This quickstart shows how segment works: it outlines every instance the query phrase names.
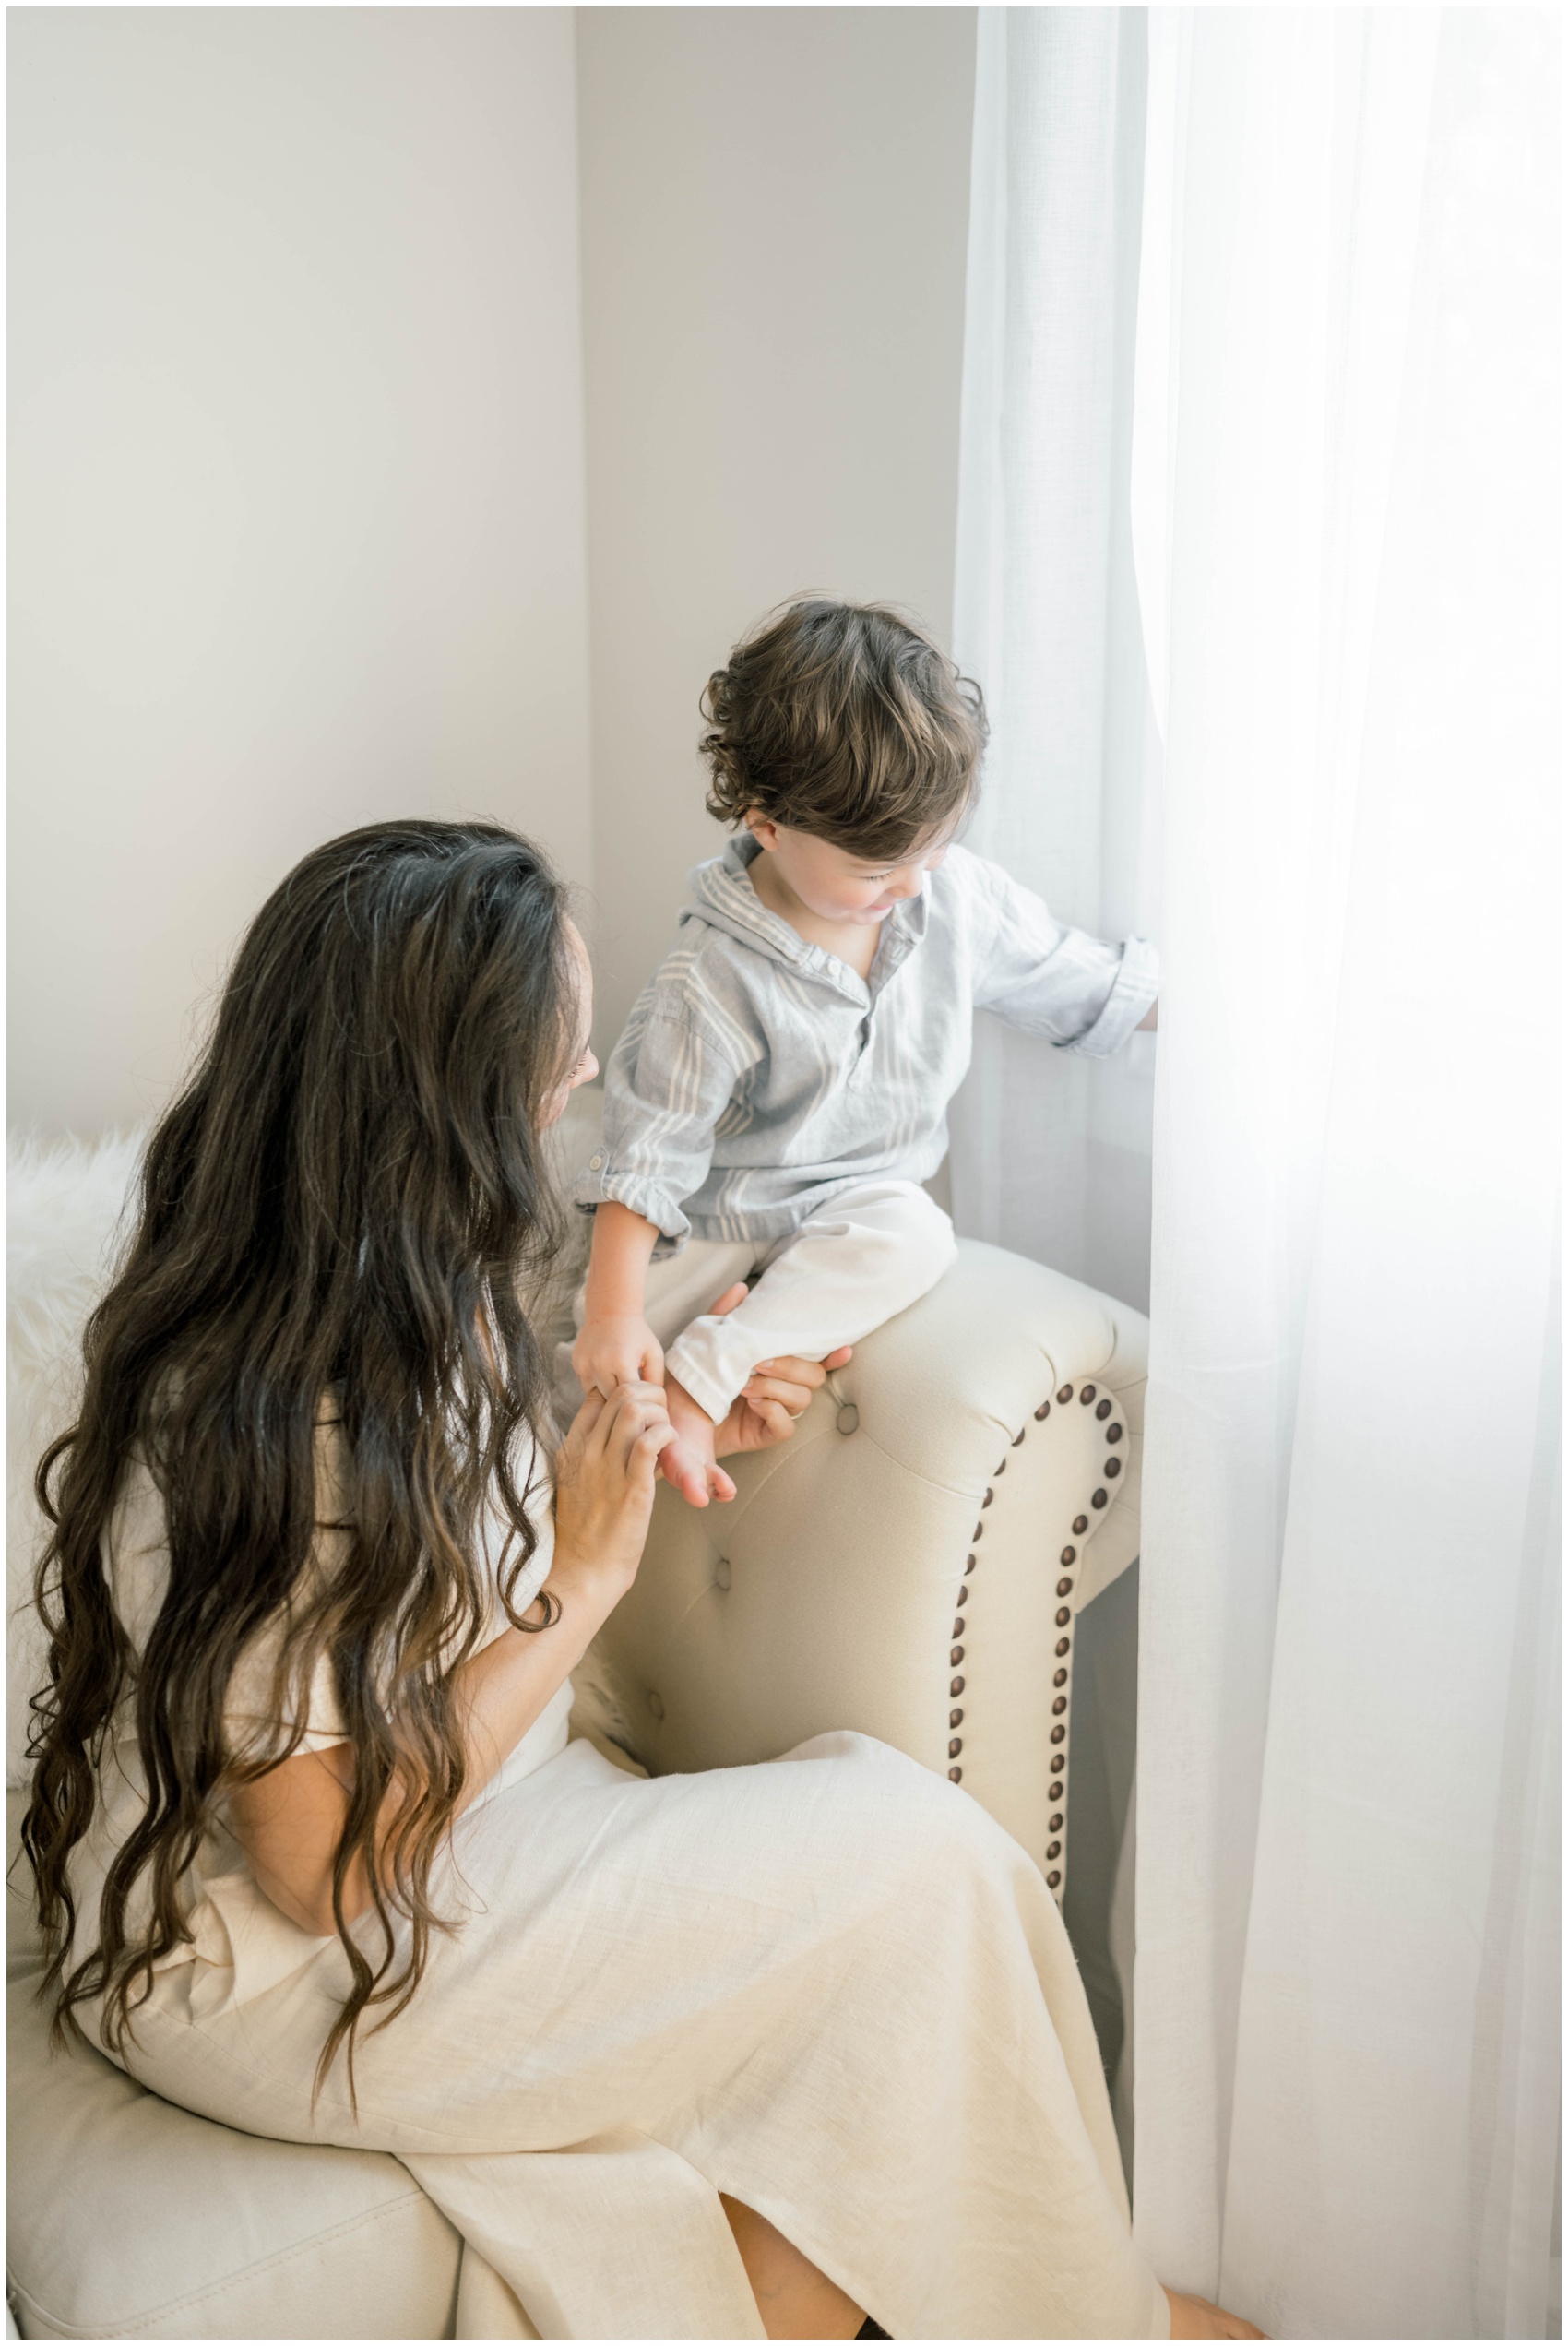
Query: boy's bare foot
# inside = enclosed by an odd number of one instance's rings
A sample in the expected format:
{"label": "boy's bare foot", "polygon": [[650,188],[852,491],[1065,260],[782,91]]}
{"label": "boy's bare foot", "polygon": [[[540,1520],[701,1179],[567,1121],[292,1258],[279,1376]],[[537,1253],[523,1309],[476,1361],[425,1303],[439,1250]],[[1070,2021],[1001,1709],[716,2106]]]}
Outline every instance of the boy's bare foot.
{"label": "boy's bare foot", "polygon": [[665,1405],[677,1439],[666,1447],[659,1459],[662,1475],[695,1506],[705,1507],[712,1500],[726,1502],[735,1498],[735,1485],[715,1459],[716,1424],[675,1378],[666,1375]]}
{"label": "boy's bare foot", "polygon": [[1219,2339],[1262,2339],[1266,2335],[1250,2323],[1219,2308],[1209,2301],[1167,2288],[1166,2293],[1170,2308],[1170,2337],[1174,2340]]}

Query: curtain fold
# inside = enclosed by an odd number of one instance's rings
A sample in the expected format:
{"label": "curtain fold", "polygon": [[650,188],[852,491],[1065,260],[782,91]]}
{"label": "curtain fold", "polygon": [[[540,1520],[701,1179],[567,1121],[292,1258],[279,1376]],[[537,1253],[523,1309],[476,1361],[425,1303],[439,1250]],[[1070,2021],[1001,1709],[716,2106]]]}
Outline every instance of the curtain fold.
{"label": "curtain fold", "polygon": [[[1143,10],[981,8],[979,13],[955,601],[955,654],[984,687],[992,730],[983,797],[967,837],[1073,922],[1105,935],[1154,934],[1158,792],[1146,787],[1152,728],[1146,689],[1129,501],[1146,35]],[[951,1112],[950,1197],[957,1228],[1084,1279],[1142,1309],[1147,1301],[1154,1036],[1140,1032],[1114,1060],[1073,1058],[980,1014],[970,1074]],[[1064,1908],[1112,2085],[1124,2160],[1131,2150],[1127,2028],[1132,1954],[1131,1806],[1137,1622],[1135,1569],[1087,1610],[1078,1629],[1071,1750],[1075,1823]]]}
{"label": "curtain fold", "polygon": [[1165,11],[1154,18],[1134,472],[1134,536],[1166,753],[1163,949],[1143,1575],[1137,1903],[1137,2228],[1158,2269],[1290,2336],[1544,2336],[1550,2328],[1556,2126],[1555,1569],[1548,1554],[1555,1442],[1544,1399],[1554,1282],[1559,560],[1556,28],[1530,11]]}
{"label": "curtain fold", "polygon": [[[1153,933],[1152,794],[1146,791],[1147,710],[1128,494],[1144,125],[1145,11],[1068,8],[979,10],[955,601],[954,654],[985,689],[992,730],[983,795],[967,840],[1042,896],[1060,916],[1104,935]],[[1070,1057],[984,1015],[977,1019],[972,1073],[954,1105],[950,1179],[959,1229],[1051,1264],[1146,1307],[1154,1042],[1144,1033],[1110,1062]]]}

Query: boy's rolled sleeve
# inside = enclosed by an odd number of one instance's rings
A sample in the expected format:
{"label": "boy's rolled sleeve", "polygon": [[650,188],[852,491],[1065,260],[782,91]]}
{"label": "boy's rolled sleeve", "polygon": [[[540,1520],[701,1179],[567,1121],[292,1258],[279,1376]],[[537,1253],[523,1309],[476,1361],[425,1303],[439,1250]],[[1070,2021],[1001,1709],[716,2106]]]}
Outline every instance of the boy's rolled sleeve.
{"label": "boy's rolled sleeve", "polygon": [[711,1161],[715,1127],[734,1086],[734,1071],[699,1024],[685,1017],[653,1013],[640,1018],[636,1013],[607,1066],[602,1138],[574,1185],[573,1203],[589,1212],[604,1202],[620,1202],[655,1225],[660,1234],[653,1255],[657,1260],[679,1252],[691,1230],[682,1204],[701,1186]]}
{"label": "boy's rolled sleeve", "polygon": [[1122,1047],[1158,996],[1158,957],[1153,946],[1137,937],[1112,944],[1056,921],[1041,899],[992,865],[987,866],[994,920],[987,947],[979,955],[974,1002],[1023,1030],[1042,1034],[1062,1049],[1079,1055],[1108,1056]]}

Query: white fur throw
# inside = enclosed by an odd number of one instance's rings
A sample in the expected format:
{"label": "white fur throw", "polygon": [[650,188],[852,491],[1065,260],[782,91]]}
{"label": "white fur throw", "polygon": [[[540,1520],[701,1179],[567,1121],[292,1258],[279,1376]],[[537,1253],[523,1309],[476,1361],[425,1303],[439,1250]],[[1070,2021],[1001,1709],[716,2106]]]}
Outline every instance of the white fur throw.
{"label": "white fur throw", "polygon": [[139,1163],[146,1129],[139,1128],[90,1141],[72,1137],[57,1140],[12,1137],[8,1148],[7,1606],[7,1785],[23,1780],[30,1697],[45,1675],[43,1632],[30,1603],[33,1575],[47,1528],[33,1498],[33,1471],[47,1443],[72,1422],[79,1391],[81,1338],[86,1318],[106,1286],[129,1223],[126,1209]]}

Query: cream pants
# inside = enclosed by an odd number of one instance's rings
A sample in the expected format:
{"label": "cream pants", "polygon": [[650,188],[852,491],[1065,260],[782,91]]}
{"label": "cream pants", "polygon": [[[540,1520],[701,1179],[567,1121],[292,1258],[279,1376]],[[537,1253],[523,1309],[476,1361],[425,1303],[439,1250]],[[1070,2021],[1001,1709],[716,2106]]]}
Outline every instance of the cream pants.
{"label": "cream pants", "polygon": [[[849,1189],[791,1233],[772,1241],[689,1241],[680,1255],[649,1266],[644,1313],[666,1354],[666,1369],[716,1422],[721,1422],[759,1362],[787,1355],[818,1360],[841,1344],[853,1344],[918,1300],[937,1283],[956,1256],[952,1222],[917,1184],[889,1179]],[[728,1287],[757,1274],[750,1294],[732,1313],[716,1317],[707,1308]]]}

